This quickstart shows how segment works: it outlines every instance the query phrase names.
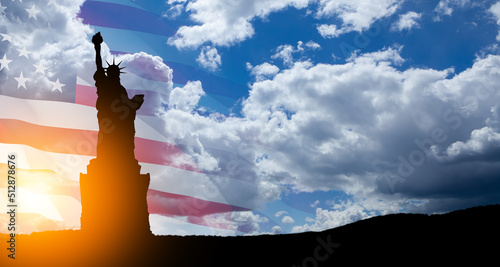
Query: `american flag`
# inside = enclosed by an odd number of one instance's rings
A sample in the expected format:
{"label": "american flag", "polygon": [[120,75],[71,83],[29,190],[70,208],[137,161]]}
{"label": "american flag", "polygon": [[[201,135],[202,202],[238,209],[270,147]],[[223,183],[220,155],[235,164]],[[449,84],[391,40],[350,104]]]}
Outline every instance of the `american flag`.
{"label": "american flag", "polygon": [[[219,180],[229,181],[235,187],[249,187],[253,185],[216,173],[204,173],[184,151],[182,145],[172,143],[158,113],[159,108],[167,108],[159,100],[168,97],[168,90],[158,89],[185,85],[188,81],[203,80],[206,84],[206,105],[223,112],[229,112],[243,86],[201,71],[177,61],[169,61],[165,51],[159,45],[175,32],[169,21],[156,14],[129,4],[125,5],[112,1],[84,1],[79,10],[69,11],[61,0],[31,1],[1,1],[0,12],[0,127],[0,173],[7,173],[7,154],[17,153],[19,218],[19,233],[50,230],[76,229],[80,227],[81,207],[79,185],[79,175],[86,172],[86,167],[90,160],[96,156],[96,144],[98,128],[95,105],[97,96],[92,75],[95,70],[94,55],[87,53],[88,62],[71,62],[71,53],[78,54],[83,47],[91,48],[90,37],[93,32],[101,31],[105,40],[122,40],[124,43],[109,44],[113,56],[133,55],[128,58],[122,81],[129,95],[145,94],[145,103],[139,111],[136,121],[135,155],[142,167],[141,173],[151,173],[151,182],[147,200],[151,216],[158,216],[180,227],[188,225],[210,229],[231,229],[231,225],[207,219],[225,212],[246,210],[250,208],[239,204],[237,198],[223,194]],[[150,59],[141,51],[161,56],[165,65],[173,69],[173,76],[143,68],[143,60]],[[59,41],[60,36],[82,36],[89,40],[87,44],[79,44],[72,47],[64,47]],[[6,207],[7,179],[0,179],[0,206]],[[86,32],[69,34],[71,23],[80,23]],[[7,214],[1,213],[0,218],[2,232],[6,231]],[[170,229],[170,233],[176,233],[176,229]],[[73,14],[73,18],[63,16]],[[64,71],[64,66],[72,66]]]}

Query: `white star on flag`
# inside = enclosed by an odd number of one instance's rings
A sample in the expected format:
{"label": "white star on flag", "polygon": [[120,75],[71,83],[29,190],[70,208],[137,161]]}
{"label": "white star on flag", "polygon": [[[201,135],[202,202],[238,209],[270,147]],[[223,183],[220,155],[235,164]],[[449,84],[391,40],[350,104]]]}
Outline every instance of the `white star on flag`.
{"label": "white star on flag", "polygon": [[33,5],[31,9],[25,9],[29,14],[29,18],[35,18],[33,19],[37,20],[37,13],[41,12],[39,11],[41,10],[37,10],[35,7],[35,5]]}
{"label": "white star on flag", "polygon": [[20,87],[25,87],[23,88],[27,89],[26,86],[26,81],[30,80],[29,79],[24,77],[23,74],[23,73],[22,71],[19,77],[14,77],[14,78],[18,83],[18,88],[17,86],[18,90]]}
{"label": "white star on flag", "polygon": [[59,91],[62,93],[62,87],[66,85],[61,83],[60,84],[59,79],[57,79],[56,82],[51,82],[53,86],[52,91],[58,90]]}
{"label": "white star on flag", "polygon": [[8,64],[13,61],[7,59],[5,53],[2,60],[1,58],[0,61],[0,71],[5,68],[8,70],[9,70],[9,68]]}
{"label": "white star on flag", "polygon": [[24,46],[23,49],[17,49],[20,53],[19,52],[19,57],[23,56],[27,58],[28,58],[28,56],[31,52],[26,50],[26,49]]}
{"label": "white star on flag", "polygon": [[2,41],[7,41],[11,43],[12,43],[12,37],[9,35],[5,34],[0,34],[1,35],[2,35],[3,38]]}
{"label": "white star on flag", "polygon": [[56,0],[49,0],[48,4],[46,5],[48,6],[52,5],[56,6],[57,3]]}
{"label": "white star on flag", "polygon": [[44,76],[45,74],[45,70],[48,69],[41,64],[43,63],[39,63],[37,66],[37,64],[33,64],[34,67],[36,68],[35,73],[38,73],[39,72],[43,74]]}

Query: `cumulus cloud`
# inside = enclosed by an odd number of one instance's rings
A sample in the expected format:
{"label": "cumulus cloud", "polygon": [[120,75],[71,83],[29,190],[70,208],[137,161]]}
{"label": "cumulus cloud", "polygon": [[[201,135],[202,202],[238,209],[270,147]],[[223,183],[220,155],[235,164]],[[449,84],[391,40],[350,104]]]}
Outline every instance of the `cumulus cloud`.
{"label": "cumulus cloud", "polygon": [[289,214],[288,213],[287,211],[279,211],[275,213],[275,217],[280,217],[285,214]]}
{"label": "cumulus cloud", "polygon": [[317,15],[318,17],[323,18],[336,17],[342,20],[342,26],[340,27],[333,25],[319,25],[318,30],[323,37],[330,38],[336,37],[347,32],[356,31],[360,32],[364,30],[369,29],[373,22],[377,20],[394,14],[403,1],[399,0],[388,0],[376,1],[364,0],[360,1],[338,0],[320,0]]}
{"label": "cumulus cloud", "polygon": [[216,71],[222,63],[221,58],[216,48],[208,46],[206,46],[201,49],[201,52],[196,60],[202,67],[206,68],[211,71]]}
{"label": "cumulus cloud", "polygon": [[395,65],[400,65],[405,61],[400,55],[401,50],[402,52],[403,46],[399,46],[395,45],[397,46],[386,48],[386,49],[370,53],[367,53],[359,55],[355,53],[345,60],[348,62],[352,62],[353,61],[359,64],[374,63],[391,63]]}
{"label": "cumulus cloud", "polygon": [[363,207],[357,204],[352,204],[347,207],[341,210],[327,210],[320,208],[316,208],[316,216],[314,220],[309,224],[305,224],[301,226],[294,226],[291,231],[295,233],[301,232],[312,231],[321,231],[337,227],[363,219],[370,217],[365,211]]}
{"label": "cumulus cloud", "polygon": [[[251,23],[255,18],[265,18],[268,14],[282,10],[288,7],[293,7],[299,9],[305,8],[316,2],[311,0],[283,0],[277,1],[263,0],[247,2],[241,1],[237,5],[227,0],[198,0],[189,2],[184,8],[185,1],[174,1],[168,2],[171,6],[166,14],[170,17],[176,17],[184,10],[189,12],[191,20],[197,25],[181,26],[175,36],[170,38],[168,43],[179,48],[197,48],[207,43],[218,46],[229,46],[247,39],[253,36],[254,29]],[[353,31],[360,32],[369,28],[376,20],[387,17],[395,13],[403,0],[386,0],[374,2],[369,0],[357,1],[319,0],[315,14],[318,19],[336,17],[342,20],[342,26],[322,24],[317,27],[319,33],[325,38],[333,38],[345,33]]]}
{"label": "cumulus cloud", "polygon": [[[500,27],[500,2],[497,2],[490,7],[489,12],[495,17],[497,25],[499,25]],[[499,40],[500,42],[500,33],[499,33],[496,38],[498,42]]]}
{"label": "cumulus cloud", "polygon": [[269,14],[283,9],[288,7],[301,8],[305,8],[308,4],[310,0],[278,0],[239,1],[225,0],[195,0],[188,3],[185,9],[190,13],[190,18],[197,25],[180,27],[175,36],[169,39],[169,44],[181,48],[196,48],[208,42],[214,45],[223,46],[227,46],[250,38],[254,34],[254,30],[251,21],[256,18],[264,18]]}
{"label": "cumulus cloud", "polygon": [[268,222],[268,219],[259,215],[253,213],[253,212],[249,211],[247,212],[236,212],[232,214],[232,218],[236,224],[237,226],[236,230],[239,232],[245,233],[249,235],[258,234],[260,234],[260,225],[258,224]]}
{"label": "cumulus cloud", "polygon": [[[331,189],[339,186],[345,190],[380,190],[380,181],[385,182],[382,169],[380,173],[373,173],[372,164],[388,155],[386,168],[392,168],[397,173],[398,155],[417,157],[411,152],[432,134],[438,137],[431,144],[444,149],[456,138],[474,130],[474,120],[468,118],[481,114],[483,120],[491,116],[490,109],[494,104],[484,96],[490,92],[491,84],[480,83],[482,77],[491,82],[498,80],[490,75],[499,60],[495,57],[489,57],[452,79],[446,79],[451,70],[442,71],[411,69],[403,72],[397,71],[386,64],[402,62],[397,49],[388,49],[384,51],[360,55],[344,65],[312,65],[308,63],[297,64],[291,69],[276,75],[273,81],[254,82],[250,95],[243,110],[247,118],[272,121],[278,130],[262,136],[262,140],[281,153],[267,153],[271,168],[267,169],[267,165],[260,165],[270,173],[283,174],[300,190],[308,190],[312,185],[317,189]],[[482,100],[480,107],[474,103],[474,85],[473,81],[482,85],[479,93]],[[450,130],[444,143],[439,137],[440,131],[432,132],[435,127]],[[413,178],[400,183],[414,184]],[[363,183],[361,187],[354,186],[354,181]],[[418,170],[418,172],[430,168],[431,164]],[[449,129],[459,126],[459,131]],[[441,125],[444,117],[447,124]],[[403,186],[408,191],[412,188]],[[310,180],[305,177],[316,177]],[[318,96],[314,100],[310,96]]]}
{"label": "cumulus cloud", "polygon": [[272,234],[281,234],[283,230],[282,229],[280,226],[273,226],[272,229]]}
{"label": "cumulus cloud", "polygon": [[470,1],[468,0],[441,0],[438,4],[434,10],[436,14],[435,20],[439,21],[443,15],[450,16],[451,16],[454,10],[458,7],[462,8],[467,5]]}
{"label": "cumulus cloud", "polygon": [[336,25],[332,24],[330,25],[326,24],[322,24],[317,26],[317,29],[320,34],[323,38],[333,38],[337,37],[343,33],[343,31],[338,29]]}
{"label": "cumulus cloud", "polygon": [[421,13],[417,13],[412,11],[408,12],[408,13],[400,15],[398,21],[392,25],[391,29],[397,31],[410,30],[415,27],[418,27],[419,25],[418,21],[421,17]]}
{"label": "cumulus cloud", "polygon": [[282,223],[289,224],[291,224],[295,222],[295,220],[290,216],[284,216],[282,219]]}
{"label": "cumulus cloud", "polygon": [[452,159],[455,159],[459,157],[473,157],[483,155],[491,155],[498,152],[500,148],[500,134],[494,129],[488,126],[478,129],[472,130],[470,137],[467,141],[458,141],[452,144],[446,148],[446,155]]}
{"label": "cumulus cloud", "polygon": [[283,60],[283,64],[289,66],[291,66],[293,63],[293,58],[292,54],[297,52],[301,50],[297,49],[294,49],[294,47],[290,45],[281,45],[276,49],[276,53],[271,57],[274,59],[279,58]]}
{"label": "cumulus cloud", "polygon": [[321,46],[317,43],[311,40],[309,41],[304,45],[308,48],[314,50],[321,49]]}
{"label": "cumulus cloud", "polygon": [[[280,59],[282,60],[284,65],[288,67],[292,66],[293,65],[295,60],[294,55],[296,54],[303,55],[303,53],[307,50],[311,51],[318,49],[322,48],[321,47],[320,45],[312,41],[310,41],[305,44],[305,48],[304,49],[304,44],[302,41],[298,41],[296,47],[293,46],[288,44],[281,45],[276,48],[276,53],[270,57],[273,59]],[[270,67],[269,65],[265,65],[266,67]]]}
{"label": "cumulus cloud", "polygon": [[171,6],[170,7],[167,11],[162,14],[162,16],[167,18],[170,19],[174,19],[181,15],[185,8],[185,2],[186,4],[187,0],[169,0],[166,3]]}
{"label": "cumulus cloud", "polygon": [[192,112],[197,106],[200,99],[205,93],[202,88],[201,83],[202,82],[197,81],[193,82],[188,82],[185,86],[181,87],[177,87],[172,90],[168,103],[169,107],[173,109],[180,110],[188,112]]}
{"label": "cumulus cloud", "polygon": [[249,63],[247,63],[247,70],[250,70],[250,74],[255,77],[256,81],[261,81],[272,78],[281,70],[276,66],[272,64],[265,62],[265,63],[255,66],[253,66]]}
{"label": "cumulus cloud", "polygon": [[[413,68],[402,71],[394,68],[405,60],[400,56],[401,47],[397,46],[376,52],[354,55],[344,64],[314,64],[309,61],[296,62],[288,69],[281,71],[267,79],[257,80],[252,84],[249,96],[243,103],[242,118],[221,116],[204,117],[185,110],[167,110],[164,114],[167,130],[177,142],[185,145],[188,154],[209,159],[210,167],[218,177],[228,177],[253,184],[252,188],[229,187],[221,189],[228,198],[243,201],[247,207],[257,207],[265,202],[277,199],[286,185],[295,192],[310,192],[316,190],[343,190],[349,194],[387,201],[398,196],[392,207],[379,207],[381,211],[416,208],[408,200],[422,201],[428,212],[437,208],[434,197],[437,193],[448,199],[460,198],[466,195],[480,199],[485,203],[500,196],[494,194],[482,196],[479,189],[474,192],[467,191],[467,186],[478,180],[473,165],[484,170],[484,186],[498,184],[493,175],[500,166],[496,161],[485,165],[481,162],[490,162],[497,143],[496,110],[499,95],[495,89],[500,83],[500,79],[495,74],[500,68],[500,57],[489,56],[476,62],[471,68],[450,78],[453,69],[438,70]],[[318,210],[317,217],[332,218],[338,213],[347,218],[361,218],[367,215],[354,206],[346,211]],[[465,159],[469,168],[460,167]],[[461,179],[455,180],[453,175],[460,175]],[[450,160],[441,164],[445,156]],[[485,128],[487,122],[491,124],[490,128]],[[339,221],[328,225],[338,225]],[[463,154],[469,157],[457,157]]]}

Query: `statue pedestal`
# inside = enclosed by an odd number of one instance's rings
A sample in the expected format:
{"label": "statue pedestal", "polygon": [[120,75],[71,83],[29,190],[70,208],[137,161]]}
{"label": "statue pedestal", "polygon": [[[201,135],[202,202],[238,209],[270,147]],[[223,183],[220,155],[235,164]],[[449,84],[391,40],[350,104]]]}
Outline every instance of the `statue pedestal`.
{"label": "statue pedestal", "polygon": [[92,159],[87,168],[87,174],[80,173],[80,183],[82,210],[81,221],[81,228],[83,232],[102,235],[110,238],[125,237],[129,238],[134,236],[137,237],[151,235],[147,202],[147,193],[150,181],[150,174],[140,174],[140,166],[135,159],[128,164],[119,160],[106,162],[105,160],[97,159]]}

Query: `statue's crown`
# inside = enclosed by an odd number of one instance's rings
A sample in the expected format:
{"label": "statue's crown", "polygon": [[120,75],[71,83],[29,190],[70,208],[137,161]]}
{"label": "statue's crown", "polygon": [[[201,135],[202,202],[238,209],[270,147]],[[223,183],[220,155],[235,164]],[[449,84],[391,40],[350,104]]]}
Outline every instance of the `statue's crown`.
{"label": "statue's crown", "polygon": [[106,62],[108,66],[109,67],[105,68],[109,76],[110,75],[120,75],[118,74],[123,73],[125,72],[120,71],[126,67],[119,67],[122,62],[120,62],[117,64],[115,64],[115,58],[113,58],[113,64],[111,64],[106,61]]}

